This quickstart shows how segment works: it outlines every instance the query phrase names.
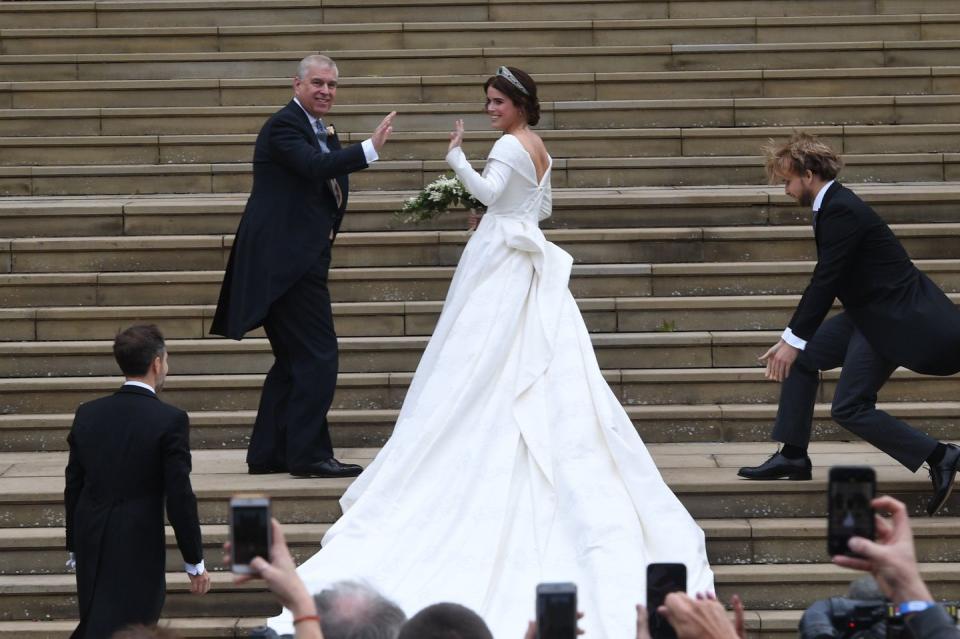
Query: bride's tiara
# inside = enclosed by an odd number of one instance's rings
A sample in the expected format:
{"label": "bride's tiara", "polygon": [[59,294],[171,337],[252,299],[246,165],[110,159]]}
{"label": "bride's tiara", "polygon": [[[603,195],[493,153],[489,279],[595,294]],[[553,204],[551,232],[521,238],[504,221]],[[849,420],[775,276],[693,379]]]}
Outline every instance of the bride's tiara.
{"label": "bride's tiara", "polygon": [[520,82],[506,66],[500,66],[496,75],[504,78],[525,95],[530,96],[530,94],[526,87]]}

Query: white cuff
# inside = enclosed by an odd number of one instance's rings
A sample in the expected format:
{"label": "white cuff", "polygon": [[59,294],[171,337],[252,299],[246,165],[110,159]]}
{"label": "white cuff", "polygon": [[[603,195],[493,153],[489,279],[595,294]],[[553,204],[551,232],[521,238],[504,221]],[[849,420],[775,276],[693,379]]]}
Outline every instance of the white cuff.
{"label": "white cuff", "polygon": [[69,557],[65,565],[67,568],[74,569],[76,568],[76,560],[74,552],[69,552]]}
{"label": "white cuff", "polygon": [[800,350],[804,350],[808,342],[796,336],[788,326],[782,334],[781,338],[790,345]]}
{"label": "white cuff", "polygon": [[366,139],[361,143],[367,164],[371,164],[379,159],[378,153],[371,139]]}
{"label": "white cuff", "polygon": [[204,560],[200,560],[202,561],[197,564],[184,563],[184,569],[188,574],[192,576],[196,576],[202,574],[206,572]]}

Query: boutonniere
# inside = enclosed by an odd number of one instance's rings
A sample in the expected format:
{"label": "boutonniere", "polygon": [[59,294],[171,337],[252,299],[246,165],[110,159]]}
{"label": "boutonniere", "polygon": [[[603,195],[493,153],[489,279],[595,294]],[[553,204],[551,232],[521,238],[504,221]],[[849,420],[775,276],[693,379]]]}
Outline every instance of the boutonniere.
{"label": "boutonniere", "polygon": [[335,127],[331,124],[326,126],[326,132],[328,136],[336,136],[336,131]]}

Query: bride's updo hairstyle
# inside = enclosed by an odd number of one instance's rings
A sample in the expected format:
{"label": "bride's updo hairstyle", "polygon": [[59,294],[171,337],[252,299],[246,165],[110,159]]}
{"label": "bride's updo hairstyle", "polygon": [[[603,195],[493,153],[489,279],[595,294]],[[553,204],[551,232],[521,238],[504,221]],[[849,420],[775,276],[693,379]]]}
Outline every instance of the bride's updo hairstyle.
{"label": "bride's updo hairstyle", "polygon": [[501,66],[495,75],[488,78],[484,85],[484,91],[491,87],[506,95],[513,103],[517,107],[525,114],[527,123],[531,126],[535,126],[540,121],[540,105],[537,95],[537,86],[533,79],[525,72],[517,68]]}

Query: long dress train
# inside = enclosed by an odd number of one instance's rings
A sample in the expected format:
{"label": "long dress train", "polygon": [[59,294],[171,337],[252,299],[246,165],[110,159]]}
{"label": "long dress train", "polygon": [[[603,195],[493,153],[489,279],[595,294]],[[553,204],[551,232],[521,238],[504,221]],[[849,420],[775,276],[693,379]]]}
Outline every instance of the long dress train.
{"label": "long dress train", "polygon": [[[701,530],[665,483],[620,403],[603,378],[584,322],[568,286],[572,256],[546,240],[537,223],[551,213],[550,169],[538,182],[533,161],[517,138],[507,134],[494,145],[482,176],[473,170],[458,147],[446,158],[472,194],[490,207],[463,251],[435,330],[415,374],[390,440],[340,500],[344,513],[323,538],[323,548],[297,570],[313,592],[339,579],[365,580],[411,614],[432,603],[452,600],[481,613],[498,639],[520,638],[534,613],[535,585],[545,581],[574,581],[578,586],[579,607],[586,615],[581,625],[593,639],[620,639],[634,635],[635,605],[645,601],[645,567],[650,561],[686,563],[689,592],[714,588]],[[280,632],[292,632],[288,610],[269,623]]]}

